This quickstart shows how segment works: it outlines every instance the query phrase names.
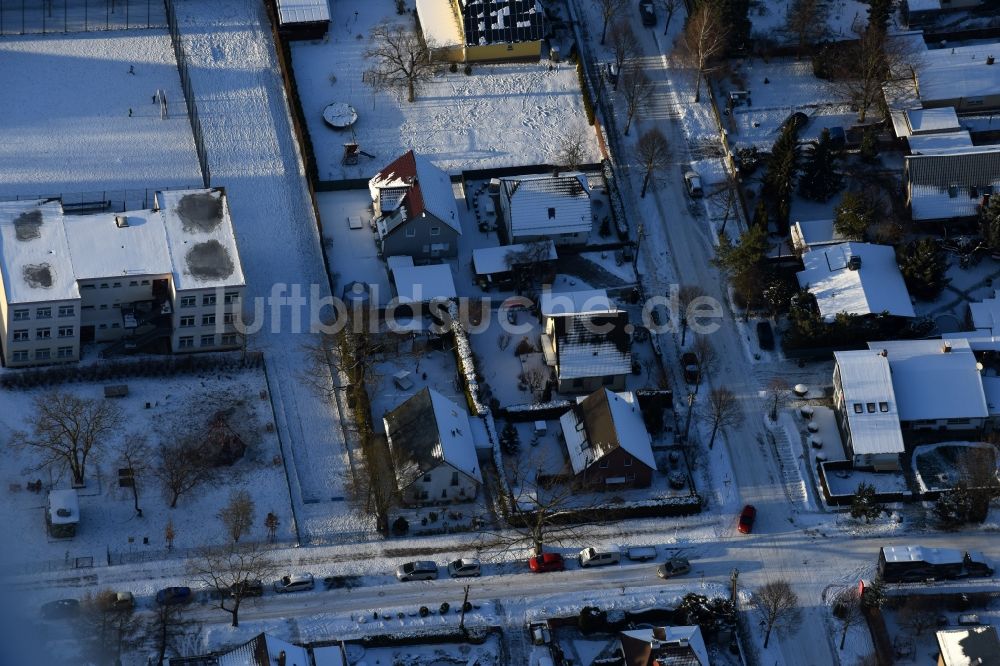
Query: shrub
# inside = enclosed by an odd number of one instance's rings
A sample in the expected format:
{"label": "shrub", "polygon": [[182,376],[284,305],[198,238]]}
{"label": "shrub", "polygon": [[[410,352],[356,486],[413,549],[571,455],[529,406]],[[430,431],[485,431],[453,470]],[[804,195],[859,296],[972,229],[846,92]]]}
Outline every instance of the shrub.
{"label": "shrub", "polygon": [[456,73],[458,68],[458,66],[456,62],[451,62],[449,66],[449,71],[452,73]]}
{"label": "shrub", "polygon": [[466,64],[464,67],[464,71],[463,69],[465,75],[471,75],[472,73],[472,68],[470,64]]}
{"label": "shrub", "polygon": [[445,615],[449,610],[450,606],[448,602],[444,602],[440,605],[439,612],[441,615]]}
{"label": "shrub", "polygon": [[422,617],[427,617],[430,613],[429,609],[425,606],[421,606],[419,609],[419,616]]}
{"label": "shrub", "polygon": [[393,523],[392,528],[393,534],[397,536],[402,536],[408,533],[409,528],[409,524],[405,517],[399,516]]}

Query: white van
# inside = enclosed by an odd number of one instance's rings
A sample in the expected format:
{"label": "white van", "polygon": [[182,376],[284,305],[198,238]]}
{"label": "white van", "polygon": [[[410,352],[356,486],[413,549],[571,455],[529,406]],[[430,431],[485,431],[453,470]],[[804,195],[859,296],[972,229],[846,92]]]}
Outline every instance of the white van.
{"label": "white van", "polygon": [[580,551],[578,558],[582,567],[590,567],[617,564],[620,562],[621,555],[619,551],[598,551],[593,548],[586,548]]}

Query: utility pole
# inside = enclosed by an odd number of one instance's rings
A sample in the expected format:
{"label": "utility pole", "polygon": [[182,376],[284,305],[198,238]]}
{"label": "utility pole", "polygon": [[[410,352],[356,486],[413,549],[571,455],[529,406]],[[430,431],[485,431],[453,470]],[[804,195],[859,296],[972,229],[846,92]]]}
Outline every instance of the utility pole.
{"label": "utility pole", "polygon": [[466,609],[468,606],[468,600],[470,589],[470,585],[465,585],[464,590],[464,596],[461,611],[461,616],[460,621],[459,628],[463,635],[467,635],[467,631],[465,625],[465,619]]}
{"label": "utility pole", "polygon": [[695,393],[689,390],[688,395],[688,408],[684,432],[684,440],[687,441],[692,418],[693,409],[693,405],[695,398]]}
{"label": "utility pole", "polygon": [[739,574],[739,570],[736,568],[734,568],[731,573],[730,580],[731,578],[731,601],[735,609],[737,601],[737,583]]}

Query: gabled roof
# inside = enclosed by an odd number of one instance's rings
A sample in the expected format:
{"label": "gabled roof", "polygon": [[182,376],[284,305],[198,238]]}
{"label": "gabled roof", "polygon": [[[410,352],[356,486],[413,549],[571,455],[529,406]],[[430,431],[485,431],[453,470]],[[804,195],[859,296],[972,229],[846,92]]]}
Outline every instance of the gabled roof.
{"label": "gabled roof", "polygon": [[963,150],[974,147],[969,130],[956,130],[958,131],[921,135],[912,135],[906,138],[911,154],[918,155],[935,155],[952,153],[959,149]]}
{"label": "gabled roof", "polygon": [[657,467],[652,452],[651,440],[634,393],[630,392],[616,393],[602,388],[587,396],[579,398],[574,408],[562,415],[560,421],[574,473],[579,474],[596,462],[619,447],[653,470]]}
{"label": "gabled roof", "polygon": [[986,43],[944,48],[928,49],[921,55],[921,64],[918,69],[919,93],[924,106],[930,106],[939,101],[985,97],[995,95],[1000,88],[1000,62],[987,64],[989,56],[1000,56],[1000,43]]}
{"label": "gabled roof", "polygon": [[626,666],[651,666],[655,663],[664,666],[710,666],[708,654],[699,626],[666,626],[625,631],[621,632],[620,639]]}
{"label": "gabled roof", "polygon": [[310,666],[309,656],[306,649],[276,638],[265,633],[261,633],[253,639],[229,652],[219,656],[218,661],[218,666],[278,666],[280,653],[285,653],[285,666]]}
{"label": "gabled roof", "polygon": [[557,175],[547,174],[501,178],[501,197],[508,202],[509,222],[512,240],[527,236],[552,236],[566,234],[587,233],[593,228],[593,221],[589,186],[584,175],[576,171]]}
{"label": "gabled roof", "polygon": [[454,10],[451,0],[416,0],[416,8],[424,38],[431,49],[439,49],[464,45],[464,37],[460,21]]}
{"label": "gabled roof", "polygon": [[[848,423],[853,448],[855,455],[903,453],[904,449],[897,404],[888,359],[873,351],[855,350],[834,353],[836,369],[839,373],[845,403],[844,408]],[[855,405],[860,405],[860,413],[856,410]]]}
{"label": "gabled roof", "polygon": [[953,629],[939,630],[936,635],[943,666],[1000,666],[1000,638],[995,627],[990,625]]}
{"label": "gabled roof", "polygon": [[330,16],[328,0],[277,0],[277,4],[280,24],[284,25],[300,23],[330,22]]}
{"label": "gabled roof", "polygon": [[544,13],[538,0],[461,0],[466,46],[476,46],[541,40],[544,35]]}
{"label": "gabled roof", "polygon": [[967,148],[954,148],[947,151],[932,151],[927,154],[909,155],[904,158],[904,169],[907,181],[911,216],[914,220],[927,220],[969,217],[977,215],[987,187],[994,192],[1000,192],[1000,150],[995,146],[974,146]]}
{"label": "gabled roof", "polygon": [[[456,298],[457,294],[450,265],[446,263],[414,266],[410,257],[390,257],[386,260],[390,268],[398,299],[402,303],[426,303],[433,300],[450,299]],[[407,262],[392,261],[398,259],[410,260]]]}
{"label": "gabled roof", "polygon": [[[827,321],[832,321],[838,313],[862,315],[884,313],[904,317],[914,317],[915,313],[905,284],[896,262],[895,251],[893,247],[864,243],[849,242],[817,249],[806,253],[801,257],[806,269],[796,274],[801,288],[807,289],[815,296],[820,313]],[[853,256],[861,259],[860,267],[854,271],[848,266]]]}
{"label": "gabled roof", "polygon": [[541,295],[539,305],[541,314],[545,317],[566,316],[595,313],[611,313],[619,311],[612,304],[605,289],[593,289],[568,292],[554,292],[546,289]]}
{"label": "gabled roof", "polygon": [[426,212],[432,215],[461,235],[461,225],[451,181],[446,172],[434,165],[429,159],[411,150],[398,158],[369,180],[369,187],[373,200],[380,197],[383,214],[398,211],[399,215],[388,228],[390,233],[407,220],[420,217]]}
{"label": "gabled roof", "polygon": [[405,488],[428,472],[446,463],[477,482],[482,482],[470,421],[465,409],[432,389],[425,388],[386,414],[383,418],[399,487]]}
{"label": "gabled roof", "polygon": [[630,335],[626,329],[628,325],[628,312],[616,311],[611,313],[595,313],[556,317],[554,334],[559,380],[568,380],[580,378],[628,374],[631,370]]}

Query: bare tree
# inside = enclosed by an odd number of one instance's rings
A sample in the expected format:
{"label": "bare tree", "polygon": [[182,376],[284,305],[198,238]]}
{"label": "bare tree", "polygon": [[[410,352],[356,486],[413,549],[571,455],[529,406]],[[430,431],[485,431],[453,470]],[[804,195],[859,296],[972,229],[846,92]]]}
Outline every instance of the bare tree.
{"label": "bare tree", "polygon": [[656,5],[663,10],[666,16],[663,35],[667,35],[673,16],[682,5],[682,0],[656,0]]}
{"label": "bare tree", "polygon": [[711,433],[708,447],[712,450],[717,435],[720,430],[736,427],[742,423],[743,416],[739,402],[734,393],[725,387],[720,387],[711,390],[708,397],[705,417],[711,426]]}
{"label": "bare tree", "polygon": [[578,127],[565,133],[560,139],[560,145],[556,157],[557,163],[562,166],[571,170],[577,170],[587,157],[588,132]]}
{"label": "bare tree", "polygon": [[428,44],[412,28],[399,24],[383,22],[374,26],[370,32],[370,45],[363,55],[374,62],[373,67],[366,73],[368,81],[377,88],[384,86],[395,88],[406,88],[408,102],[415,102],[417,88],[432,77],[436,69]]}
{"label": "bare tree", "polygon": [[140,625],[140,619],[135,615],[133,604],[119,599],[113,590],[103,590],[95,593],[88,593],[81,599],[79,628],[81,632],[81,642],[88,646],[88,650],[97,663],[117,663],[124,651],[135,644]]}
{"label": "bare tree", "polygon": [[766,391],[768,406],[768,413],[771,421],[777,421],[779,411],[787,402],[791,395],[791,390],[786,380],[780,377],[774,377],[769,381]]}
{"label": "bare tree", "polygon": [[192,624],[184,618],[180,606],[176,605],[161,605],[157,604],[149,618],[145,630],[146,640],[152,644],[157,654],[154,663],[163,664],[168,653],[182,655],[183,645]]}
{"label": "bare tree", "polygon": [[218,608],[231,614],[231,626],[238,627],[239,613],[242,602],[248,597],[254,595],[262,582],[277,575],[277,566],[267,551],[259,544],[249,542],[241,543],[233,543],[225,546],[204,548],[198,551],[197,556],[189,564],[191,575],[202,581],[217,593]]}
{"label": "bare tree", "polygon": [[659,174],[666,170],[670,165],[671,152],[666,138],[658,128],[654,128],[640,135],[636,145],[636,151],[643,177],[643,181],[640,198],[644,198],[650,181],[654,175]]}
{"label": "bare tree", "polygon": [[839,649],[844,650],[847,635],[850,629],[861,624],[864,620],[864,607],[862,601],[862,595],[857,586],[852,586],[842,590],[835,598],[833,609],[834,615],[840,620],[842,627],[842,634]]}
{"label": "bare tree", "polygon": [[701,286],[692,284],[680,285],[677,292],[678,306],[678,310],[680,315],[681,331],[682,335],[681,342],[682,346],[686,344],[686,335],[689,323],[688,318],[689,310],[693,303],[698,299],[705,296],[705,291]]}
{"label": "bare tree", "polygon": [[772,629],[776,626],[781,626],[794,622],[798,614],[798,608],[799,600],[787,580],[777,580],[767,583],[757,590],[753,597],[753,603],[764,617],[766,628],[765,638],[763,648],[767,649]]}
{"label": "bare tree", "polygon": [[714,69],[714,63],[725,51],[727,44],[727,28],[721,19],[718,9],[714,3],[704,2],[699,4],[689,19],[680,43],[680,53],[689,64],[698,71],[694,103],[699,102],[702,77]]}
{"label": "bare tree", "polygon": [[265,518],[264,525],[266,530],[269,543],[273,543],[276,539],[276,533],[280,523],[277,515],[269,511]]}
{"label": "bare tree", "polygon": [[[697,359],[698,371],[701,379],[712,373],[718,364],[718,354],[715,348],[711,343],[710,335],[697,335],[694,340],[691,348]],[[696,395],[701,383],[701,381],[694,386]]]}
{"label": "bare tree", "polygon": [[604,45],[609,23],[615,16],[623,14],[630,9],[630,4],[628,0],[594,0],[595,4],[601,15],[603,22],[602,32],[600,44]]}
{"label": "bare tree", "polygon": [[808,46],[819,42],[826,31],[827,17],[829,10],[827,3],[823,0],[793,0],[788,7],[786,18],[786,30],[796,36],[798,47],[796,59],[800,59]]}
{"label": "bare tree", "polygon": [[995,443],[993,448],[971,449],[961,454],[957,461],[957,475],[960,483],[964,483],[965,488],[970,501],[969,517],[972,521],[981,522],[985,521],[988,516],[991,502],[1000,496],[1000,478],[998,478],[996,460],[997,450]]}
{"label": "bare tree", "polygon": [[125,438],[119,448],[119,454],[123,468],[128,470],[130,487],[137,516],[141,518],[143,514],[139,504],[140,486],[145,480],[145,475],[150,469],[151,450],[145,437],[138,435],[132,435]]}
{"label": "bare tree", "polygon": [[858,110],[858,122],[865,123],[869,110],[880,105],[885,96],[909,87],[915,87],[918,72],[921,66],[921,57],[919,51],[914,51],[907,40],[888,36],[879,28],[865,28],[857,31],[858,39],[844,44],[845,53],[837,59],[838,67],[834,67],[834,85]]}
{"label": "bare tree", "polygon": [[169,499],[169,508],[175,508],[180,497],[192,491],[212,477],[214,471],[203,459],[197,440],[191,436],[170,443],[162,444],[159,449],[159,461],[152,471],[154,476],[159,479]]}
{"label": "bare tree", "polygon": [[624,129],[624,135],[628,135],[633,120],[637,114],[647,108],[652,98],[653,88],[653,83],[642,69],[637,65],[631,65],[622,74],[622,88],[626,106],[626,125]]}
{"label": "bare tree", "polygon": [[910,595],[898,612],[898,621],[900,625],[918,636],[922,635],[925,630],[935,626],[940,611],[937,603],[923,595]]}
{"label": "bare tree", "polygon": [[[617,70],[619,74],[641,54],[635,35],[629,23],[624,20],[620,20],[611,29],[611,48]],[[613,81],[613,90],[617,91],[620,77],[615,77]]]}
{"label": "bare tree", "polygon": [[117,432],[123,423],[123,415],[120,409],[107,400],[96,400],[77,397],[69,393],[58,392],[39,396],[33,402],[35,411],[27,419],[31,429],[30,433],[22,431],[16,432],[9,443],[17,450],[29,450],[39,455],[41,459],[35,469],[56,467],[60,469],[65,468],[70,471],[74,485],[84,485],[87,462],[99,460],[108,442]]}
{"label": "bare tree", "polygon": [[239,541],[241,537],[252,525],[255,506],[250,494],[245,490],[235,490],[230,495],[229,502],[221,509],[217,515],[226,528],[228,535],[233,539],[234,543]]}

